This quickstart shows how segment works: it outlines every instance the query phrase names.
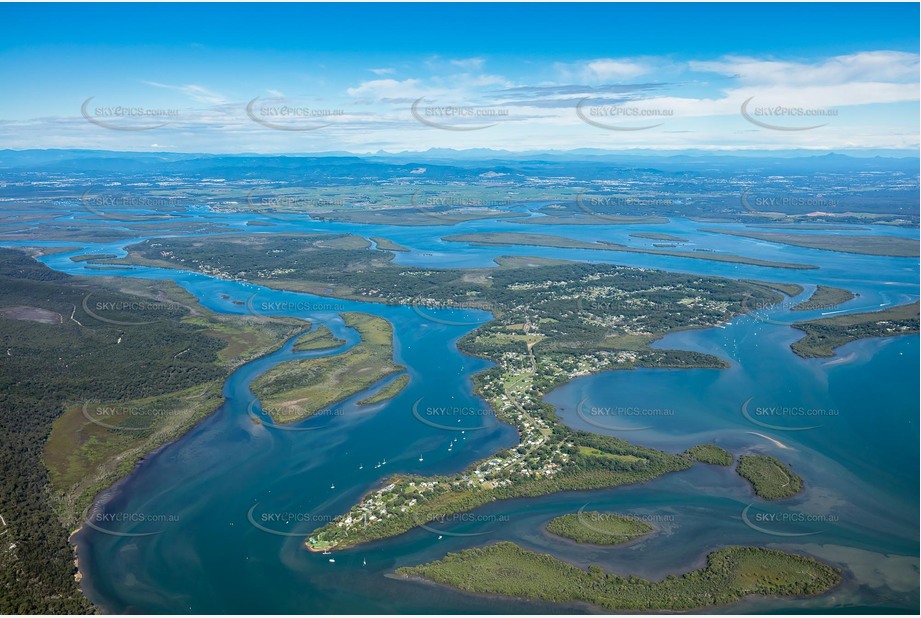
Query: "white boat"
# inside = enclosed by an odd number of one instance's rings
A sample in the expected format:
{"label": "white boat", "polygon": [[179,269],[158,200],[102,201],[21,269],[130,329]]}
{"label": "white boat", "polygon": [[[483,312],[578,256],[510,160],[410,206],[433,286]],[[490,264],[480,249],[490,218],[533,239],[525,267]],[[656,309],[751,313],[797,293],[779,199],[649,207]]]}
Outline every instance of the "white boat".
{"label": "white boat", "polygon": [[365,565],[367,564],[366,559],[363,559],[363,566],[367,566]]}
{"label": "white boat", "polygon": [[331,559],[333,558],[329,559],[330,564],[331,563],[335,563],[335,559]]}
{"label": "white boat", "polygon": [[330,489],[335,489],[335,485],[333,484],[332,483]]}
{"label": "white boat", "polygon": [[420,462],[424,461],[423,460],[423,456],[421,454],[418,460]]}

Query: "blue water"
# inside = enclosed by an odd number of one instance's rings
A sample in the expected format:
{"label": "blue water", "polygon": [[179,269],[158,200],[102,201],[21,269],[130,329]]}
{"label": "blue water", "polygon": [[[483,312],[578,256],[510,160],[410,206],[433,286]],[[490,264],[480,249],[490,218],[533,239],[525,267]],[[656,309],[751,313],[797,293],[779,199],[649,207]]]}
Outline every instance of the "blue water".
{"label": "blue water", "polygon": [[[821,311],[792,313],[781,308],[738,317],[722,328],[674,333],[656,345],[712,353],[731,363],[726,370],[644,370],[604,373],[577,379],[547,395],[566,423],[674,452],[702,442],[715,442],[735,452],[770,453],[790,463],[805,479],[807,489],[796,498],[776,504],[755,503],[749,488],[733,470],[701,465],[642,485],[494,503],[476,511],[476,520],[441,524],[444,534],[418,528],[400,537],[334,553],[336,563],[302,548],[303,538],[395,472],[449,473],[517,442],[516,432],[490,415],[450,419],[470,428],[452,451],[447,447],[458,434],[421,423],[411,414],[412,403],[482,409],[484,404],[473,396],[469,377],[489,364],[459,353],[455,340],[490,318],[484,312],[433,310],[336,300],[286,292],[180,271],[145,268],[97,270],[68,258],[85,253],[122,253],[124,242],[88,244],[81,250],[42,258],[50,267],[85,276],[111,275],[174,280],[214,311],[241,314],[252,297],[302,310],[277,313],[323,321],[350,346],[358,339],[336,313],[357,310],[381,316],[395,324],[397,362],[408,367],[411,383],[396,399],[372,406],[355,406],[366,392],[334,405],[334,410],[286,429],[253,422],[253,414],[266,420],[248,385],[276,363],[304,354],[291,352],[291,345],[238,369],[224,385],[225,405],[182,438],[146,459],[132,475],[104,494],[96,505],[100,513],[141,513],[165,516],[161,522],[107,523],[110,534],[86,527],[76,536],[85,593],[107,611],[157,613],[430,613],[580,612],[586,609],[475,596],[386,576],[396,567],[424,562],[467,547],[506,539],[584,565],[596,562],[616,571],[654,578],[700,566],[707,551],[730,544],[757,544],[810,554],[844,568],[845,584],[818,599],[748,599],[725,612],[918,611],[918,445],[919,337],[863,340],[841,348],[834,359],[802,360],[788,348],[801,334],[785,324],[822,315]],[[323,231],[387,237],[412,249],[395,257],[398,263],[426,266],[487,267],[499,255],[525,255],[609,262],[703,274],[799,283],[809,288],[819,283],[845,287],[860,295],[841,308],[864,311],[918,299],[918,260],[853,255],[798,248],[697,231],[700,227],[738,229],[742,226],[677,220],[665,225],[553,227],[492,221],[445,227],[394,227],[310,222],[281,222],[269,232]],[[637,254],[530,247],[476,247],[439,240],[444,234],[504,230],[544,233],[646,246],[654,241],[629,238],[628,233],[655,231],[687,237],[694,243],[682,246],[820,266],[820,270],[798,271]],[[658,526],[656,534],[618,549],[586,548],[548,535],[542,528],[550,518],[583,507],[646,516]],[[825,412],[822,416],[764,416],[759,410],[797,406]],[[884,234],[917,238],[917,231],[879,226],[834,234]],[[201,219],[242,228],[249,215],[198,215]],[[587,411],[620,408],[660,411],[642,416],[594,415]],[[764,523],[763,514],[797,515],[801,520]]]}

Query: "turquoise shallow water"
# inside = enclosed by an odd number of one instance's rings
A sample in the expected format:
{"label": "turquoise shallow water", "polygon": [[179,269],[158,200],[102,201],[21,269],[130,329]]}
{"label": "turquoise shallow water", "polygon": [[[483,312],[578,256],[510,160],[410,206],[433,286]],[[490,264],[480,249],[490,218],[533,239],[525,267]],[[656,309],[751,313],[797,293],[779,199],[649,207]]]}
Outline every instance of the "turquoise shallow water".
{"label": "turquoise shallow water", "polygon": [[[421,423],[410,412],[413,403],[481,410],[484,404],[472,396],[469,376],[489,364],[458,353],[454,341],[490,316],[486,313],[426,310],[342,301],[276,291],[185,272],[154,269],[89,270],[62,254],[42,259],[52,267],[72,273],[173,279],[214,310],[241,314],[252,297],[300,310],[286,313],[322,320],[352,344],[355,335],[335,316],[339,310],[361,310],[390,319],[397,332],[397,361],[409,367],[411,385],[393,401],[368,407],[355,406],[360,394],[290,431],[253,423],[249,416],[260,411],[247,385],[258,375],[291,355],[290,346],[237,370],[224,386],[225,405],[183,438],[157,452],[99,500],[100,513],[141,513],[160,516],[161,521],[111,523],[105,532],[86,527],[76,536],[85,593],[107,611],[158,613],[256,612],[379,613],[585,611],[584,607],[555,606],[473,596],[386,576],[396,567],[440,558],[445,552],[504,539],[581,564],[598,563],[614,570],[653,578],[699,566],[708,550],[730,544],[757,544],[808,553],[842,566],[849,575],[841,589],[815,600],[748,600],[725,611],[763,612],[849,610],[917,611],[918,592],[918,336],[869,340],[842,347],[834,359],[804,361],[788,350],[798,333],[783,324],[795,318],[782,308],[739,317],[721,328],[672,334],[656,345],[709,352],[731,362],[727,370],[646,370],[604,373],[575,380],[547,396],[566,423],[674,452],[710,440],[737,452],[771,453],[789,462],[807,480],[804,494],[778,505],[755,504],[745,483],[730,469],[701,466],[639,486],[501,502],[479,509],[472,518],[334,554],[336,562],[301,549],[303,538],[394,472],[451,472],[516,442],[516,432],[485,413],[449,419],[470,428],[452,451],[447,447],[458,434]],[[403,264],[486,267],[498,255],[535,255],[604,261],[734,277],[843,286],[861,295],[842,308],[858,312],[918,298],[917,260],[858,256],[788,247],[695,231],[705,225],[679,220],[667,225],[550,228],[490,221],[453,227],[450,232],[515,230],[628,242],[628,232],[656,231],[688,236],[698,246],[763,258],[820,265],[817,271],[794,271],[634,254],[530,247],[475,247],[438,240],[448,228],[408,228],[284,222],[277,231],[343,231],[388,237],[414,250],[396,257]],[[585,549],[543,532],[548,519],[584,507],[646,516],[659,532],[619,550]],[[823,411],[823,415],[765,414],[764,410],[799,407]],[[79,252],[114,253],[123,243],[89,245]],[[884,229],[884,233],[917,237],[917,231]],[[219,217],[236,225],[253,217]],[[803,312],[794,319],[814,318],[822,312]]]}

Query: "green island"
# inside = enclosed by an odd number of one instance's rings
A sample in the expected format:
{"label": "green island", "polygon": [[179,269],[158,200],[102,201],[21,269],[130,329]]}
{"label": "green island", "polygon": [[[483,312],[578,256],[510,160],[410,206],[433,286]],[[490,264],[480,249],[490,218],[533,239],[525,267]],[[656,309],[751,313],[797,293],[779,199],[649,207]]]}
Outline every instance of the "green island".
{"label": "green island", "polygon": [[630,233],[630,237],[638,238],[656,240],[678,243],[683,243],[688,241],[684,238],[664,233],[646,232]]}
{"label": "green island", "polygon": [[[73,549],[68,542],[69,534],[81,525],[96,494],[131,472],[141,457],[182,435],[222,403],[221,387],[232,370],[247,361],[270,352],[305,328],[303,320],[215,315],[173,283],[136,279],[75,277],[52,270],[20,251],[0,248],[0,342],[5,353],[0,355],[0,407],[7,411],[0,419],[0,465],[5,471],[0,490],[0,510],[8,524],[7,539],[18,544],[15,559],[0,561],[0,587],[18,590],[14,605],[0,603],[0,612],[57,614],[93,612],[92,607],[79,591]],[[130,311],[111,308],[131,307]]]}
{"label": "green island", "polygon": [[327,326],[323,324],[318,324],[316,328],[306,333],[296,340],[294,347],[294,351],[307,351],[328,349],[338,347],[345,343],[345,341],[334,336]]}
{"label": "green island", "polygon": [[[549,215],[518,220],[510,219],[511,223],[521,223],[545,225],[606,225],[665,224],[670,222],[668,218],[656,216],[632,216],[608,214],[600,214],[596,215],[581,213],[562,216]],[[549,212],[546,207],[537,210],[541,212]]]}
{"label": "green island", "polygon": [[791,297],[796,296],[805,291],[805,288],[797,284],[774,282],[765,282],[757,280],[751,280],[747,279],[742,281],[750,284],[763,286]]}
{"label": "green island", "polygon": [[118,257],[113,254],[84,254],[82,255],[72,256],[70,260],[77,263],[94,260],[105,259],[113,259]]}
{"label": "green island", "polygon": [[816,289],[809,298],[791,308],[794,311],[801,311],[821,309],[830,309],[856,298],[856,295],[846,289],[823,285],[817,285]]}
{"label": "green island", "polygon": [[712,465],[729,466],[733,463],[733,457],[731,453],[722,448],[712,444],[704,444],[689,448],[685,453],[698,462]]}
{"label": "green island", "polygon": [[758,497],[768,500],[775,500],[789,498],[800,492],[803,488],[803,480],[790,469],[787,465],[773,457],[765,455],[744,455],[739,457],[737,472],[751,484],[754,492]]}
{"label": "green island", "polygon": [[358,405],[370,405],[382,402],[391,399],[401,392],[405,387],[409,383],[410,379],[408,374],[402,374],[375,393],[369,397],[357,402]]}
{"label": "green island", "polygon": [[600,545],[613,545],[622,544],[646,535],[655,530],[653,526],[635,517],[595,511],[586,512],[581,511],[574,514],[568,514],[554,518],[546,526],[547,532],[581,543]]}
{"label": "green island", "polygon": [[378,249],[385,251],[391,251],[406,252],[411,251],[406,247],[386,238],[372,236],[368,238],[375,243]]}
{"label": "green island", "polygon": [[351,312],[341,314],[346,324],[358,331],[363,341],[344,352],[329,356],[288,361],[277,365],[252,382],[251,388],[261,402],[263,410],[277,423],[289,423],[307,418],[335,403],[366,389],[387,376],[406,369],[393,362],[393,329],[389,322],[382,318],[362,313]]}
{"label": "green island", "polygon": [[[184,266],[232,278],[246,268],[259,284],[285,288],[289,282],[336,297],[415,305],[424,316],[429,307],[483,307],[495,317],[460,339],[457,346],[465,353],[493,361],[495,365],[473,377],[476,394],[486,400],[499,419],[517,428],[521,442],[450,476],[393,476],[347,511],[311,534],[306,546],[317,551],[346,548],[367,541],[395,536],[435,519],[471,510],[494,500],[540,495],[568,490],[603,488],[641,482],[691,466],[697,460],[685,453],[677,455],[638,446],[617,438],[572,430],[559,422],[554,408],[541,400],[546,393],[577,377],[601,371],[642,367],[679,368],[723,368],[727,364],[717,357],[697,352],[653,348],[649,345],[667,333],[683,329],[712,327],[746,311],[747,304],[758,306],[779,301],[781,296],[768,288],[728,279],[602,264],[575,263],[520,265],[483,269],[440,269],[392,265],[392,253],[368,249],[360,251],[304,247],[303,240],[295,239],[301,251],[284,253],[291,240],[266,238],[256,239],[215,239],[206,250],[185,238],[160,239],[131,246],[130,252],[176,267]],[[300,376],[279,392],[305,382]],[[291,264],[273,255],[290,255]]]}
{"label": "green island", "polygon": [[838,571],[812,558],[770,549],[749,547],[729,547],[712,552],[707,557],[706,567],[679,575],[670,575],[661,581],[653,582],[637,577],[607,573],[601,566],[591,566],[585,570],[549,555],[529,551],[509,542],[501,542],[493,545],[468,549],[458,553],[450,553],[443,559],[419,566],[398,568],[396,574],[409,578],[419,578],[468,592],[499,595],[558,603],[586,602],[609,611],[683,611],[730,604],[751,595],[796,597],[818,595],[840,584],[841,577]]}
{"label": "green island", "polygon": [[701,229],[702,232],[730,235],[807,248],[866,255],[897,257],[919,257],[919,246],[916,240],[895,236],[857,235],[832,235],[771,232],[741,231],[718,229]]}
{"label": "green island", "polygon": [[910,304],[901,305],[874,312],[840,315],[792,324],[792,326],[806,333],[805,337],[791,344],[791,349],[802,358],[833,357],[836,349],[846,344],[863,338],[886,337],[919,333],[919,302]]}
{"label": "green island", "polygon": [[729,254],[704,252],[674,251],[661,249],[632,247],[607,241],[589,242],[562,237],[535,233],[497,232],[479,232],[446,236],[442,240],[454,242],[464,242],[475,245],[498,246],[508,246],[515,245],[598,250],[659,255],[754,265],[758,266],[802,270],[819,268],[812,265],[770,261]]}

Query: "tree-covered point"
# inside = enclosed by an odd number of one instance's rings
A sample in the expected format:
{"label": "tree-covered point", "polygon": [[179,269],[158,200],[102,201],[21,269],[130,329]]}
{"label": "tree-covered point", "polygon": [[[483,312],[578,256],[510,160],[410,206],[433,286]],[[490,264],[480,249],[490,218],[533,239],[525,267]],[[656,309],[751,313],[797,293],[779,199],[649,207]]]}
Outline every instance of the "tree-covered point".
{"label": "tree-covered point", "polygon": [[357,405],[371,405],[391,399],[401,392],[409,383],[410,379],[409,374],[403,374],[398,376],[392,381],[379,390],[368,397],[357,402]]}
{"label": "tree-covered point", "polygon": [[687,449],[686,454],[696,461],[707,464],[725,466],[730,466],[733,461],[733,457],[731,453],[713,444],[702,444]]}
{"label": "tree-covered point", "polygon": [[612,513],[593,511],[579,511],[578,513],[562,515],[551,520],[546,526],[547,532],[581,543],[600,545],[613,545],[622,544],[650,533],[655,530],[654,526],[636,517]]}
{"label": "tree-covered point", "polygon": [[409,577],[418,577],[469,592],[500,595],[556,603],[587,602],[609,611],[681,611],[730,604],[750,595],[771,596],[809,596],[822,594],[840,583],[840,575],[838,571],[812,558],[763,548],[730,547],[708,554],[706,567],[680,575],[670,575],[661,581],[653,582],[634,576],[623,576],[605,572],[600,566],[591,566],[585,570],[551,556],[525,550],[510,542],[502,542],[490,546],[468,549],[424,565],[397,569],[397,574]]}
{"label": "tree-covered point", "polygon": [[856,298],[855,294],[846,289],[823,285],[817,285],[817,287],[808,299],[803,301],[792,307],[792,311],[824,310],[831,309],[841,304]]}
{"label": "tree-covered point", "polygon": [[769,500],[783,499],[794,496],[803,489],[803,479],[794,473],[787,465],[773,457],[766,455],[744,455],[739,458],[737,473],[750,482],[755,493],[759,497]]}
{"label": "tree-covered point", "polygon": [[838,347],[863,338],[894,336],[919,333],[919,302],[901,305],[874,312],[840,315],[792,324],[792,326],[806,333],[805,337],[791,344],[791,348],[798,355],[805,358],[833,356]]}

